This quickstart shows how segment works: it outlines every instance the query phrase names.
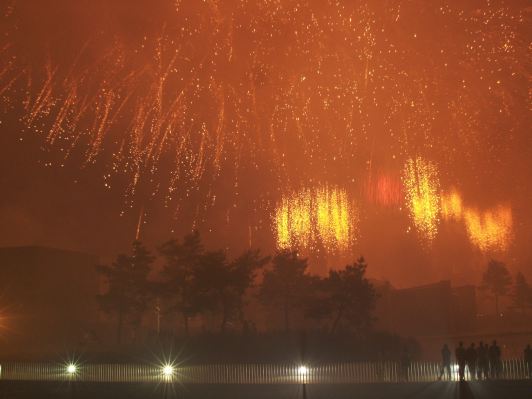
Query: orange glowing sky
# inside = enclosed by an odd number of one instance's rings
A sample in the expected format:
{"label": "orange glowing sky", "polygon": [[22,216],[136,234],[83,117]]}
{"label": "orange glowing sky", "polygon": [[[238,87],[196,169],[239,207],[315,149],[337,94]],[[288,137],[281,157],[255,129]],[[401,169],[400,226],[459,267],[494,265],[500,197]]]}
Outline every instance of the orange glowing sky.
{"label": "orange glowing sky", "polygon": [[[10,0],[0,5],[2,35],[0,39],[0,128],[4,198],[0,203],[0,222],[8,229],[0,238],[0,246],[30,243],[68,247],[109,255],[125,248],[137,231],[150,244],[198,228],[210,243],[236,251],[251,244],[270,252],[279,247],[304,247],[310,253],[320,250],[318,262],[335,263],[340,252],[347,258],[364,253],[377,276],[420,281],[449,276],[467,280],[490,255],[510,260],[520,269],[530,262],[532,176],[528,81],[530,74],[529,35],[530,11],[525,2],[481,1],[320,1],[174,0],[56,1],[52,7],[38,0]],[[447,266],[456,256],[462,265],[456,273]]]}

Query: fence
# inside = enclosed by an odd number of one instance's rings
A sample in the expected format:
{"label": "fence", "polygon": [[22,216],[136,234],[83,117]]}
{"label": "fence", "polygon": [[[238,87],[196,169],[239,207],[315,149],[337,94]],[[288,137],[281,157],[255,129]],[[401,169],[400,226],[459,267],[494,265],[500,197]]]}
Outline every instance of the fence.
{"label": "fence", "polygon": [[[440,363],[428,362],[413,362],[407,370],[402,370],[398,362],[365,362],[309,365],[283,364],[237,364],[215,365],[178,365],[116,364],[67,364],[11,362],[0,364],[0,380],[11,381],[72,381],[95,382],[147,382],[151,383],[168,382],[177,382],[187,384],[339,384],[417,382],[429,382],[438,380],[441,368]],[[529,370],[524,361],[516,359],[503,360],[499,378],[511,380],[530,378]],[[451,365],[452,381],[458,380],[458,365]],[[471,378],[466,372],[466,378]]]}

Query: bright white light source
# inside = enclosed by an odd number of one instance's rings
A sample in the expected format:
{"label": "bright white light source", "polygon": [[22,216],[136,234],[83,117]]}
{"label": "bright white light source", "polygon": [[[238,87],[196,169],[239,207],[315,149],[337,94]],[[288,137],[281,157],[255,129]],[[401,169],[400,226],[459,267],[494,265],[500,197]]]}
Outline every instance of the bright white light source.
{"label": "bright white light source", "polygon": [[310,372],[309,371],[308,367],[304,366],[300,366],[298,369],[298,374],[301,375],[306,375]]}
{"label": "bright white light source", "polygon": [[68,374],[75,374],[77,370],[77,366],[74,364],[69,364],[66,369]]}
{"label": "bright white light source", "polygon": [[171,365],[165,365],[162,370],[163,375],[167,377],[169,377],[173,375],[174,373],[174,367]]}

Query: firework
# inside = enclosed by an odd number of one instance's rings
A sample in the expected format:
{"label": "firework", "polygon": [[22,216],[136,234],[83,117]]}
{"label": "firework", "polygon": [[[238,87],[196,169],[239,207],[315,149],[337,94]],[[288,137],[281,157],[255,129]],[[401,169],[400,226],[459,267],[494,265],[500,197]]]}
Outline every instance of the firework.
{"label": "firework", "polygon": [[413,223],[418,232],[429,242],[433,240],[437,234],[440,215],[440,188],[437,168],[434,164],[419,157],[408,160],[405,165],[404,174],[404,184],[406,192],[406,203]]}
{"label": "firework", "polygon": [[400,179],[390,174],[380,174],[375,178],[371,178],[366,182],[365,193],[368,200],[373,203],[384,206],[397,206],[401,204],[404,198],[402,183]]}
{"label": "firework", "polygon": [[323,248],[329,252],[342,252],[350,249],[356,237],[357,212],[353,204],[349,200],[346,191],[338,188],[321,187],[316,189],[306,189],[296,192],[289,196],[284,197],[278,205],[273,217],[276,230],[278,248],[305,249],[316,249]]}
{"label": "firework", "polygon": [[[439,198],[438,167],[447,172],[465,158],[473,167],[479,158],[496,166],[513,143],[528,142],[528,121],[520,116],[528,111],[528,73],[522,61],[529,58],[528,10],[496,1],[474,7],[418,1],[405,5],[398,1],[207,1],[187,0],[91,1],[91,12],[80,12],[78,1],[58,0],[52,8],[40,0],[11,0],[1,5],[0,68],[0,102],[7,118],[23,122],[5,129],[23,141],[28,133],[40,137],[55,164],[79,167],[102,166],[106,189],[116,180],[126,183],[123,213],[147,199],[161,202],[174,213],[193,208],[190,225],[200,228],[210,206],[225,206],[215,211],[229,215],[235,207],[249,209],[249,202],[239,202],[244,193],[253,198],[252,220],[264,219],[277,203],[275,227],[279,247],[321,245],[338,249],[348,246],[355,233],[352,207],[341,189],[313,189],[286,196],[293,187],[327,180],[344,187],[350,182],[367,180],[368,163],[375,170],[386,169],[398,162],[397,170],[370,178],[365,189],[367,199],[378,206],[401,206],[404,197],[414,228],[429,242],[436,236],[440,214],[445,219],[465,217],[457,197]],[[469,223],[487,228],[487,217],[480,215]],[[404,172],[404,186],[392,176]],[[472,167],[471,173],[482,174],[484,169]],[[431,163],[412,154],[423,154]],[[40,24],[30,23],[37,14]]]}
{"label": "firework", "polygon": [[492,251],[507,251],[511,241],[513,220],[511,208],[504,206],[498,206],[493,209],[483,212],[479,212],[475,210],[469,209],[465,211],[464,216],[467,231],[471,242],[481,250],[485,252]]}
{"label": "firework", "polygon": [[485,211],[480,211],[473,207],[464,206],[461,195],[456,189],[452,189],[449,193],[443,193],[441,197],[441,204],[442,218],[445,220],[450,220],[462,222],[465,226],[470,242],[483,252],[497,251],[502,252],[507,250],[512,239],[513,231],[513,220],[511,207],[507,205],[499,205]]}
{"label": "firework", "polygon": [[[318,4],[297,1],[239,2],[224,7],[218,2],[178,1],[168,0],[155,7],[151,1],[139,2],[139,14],[148,9],[165,29],[154,29],[147,20],[142,37],[121,33],[97,20],[91,20],[108,40],[99,40],[86,33],[67,39],[80,42],[67,52],[53,52],[64,44],[52,29],[51,36],[58,42],[47,45],[48,38],[32,36],[18,25],[25,16],[24,1],[14,0],[6,7],[0,69],[0,94],[11,103],[23,96],[24,123],[64,154],[70,154],[73,147],[81,147],[88,163],[102,160],[102,153],[113,153],[112,172],[131,174],[133,187],[147,175],[162,174],[161,161],[167,160],[172,171],[167,182],[158,179],[172,196],[181,182],[197,181],[208,172],[217,173],[240,159],[243,152],[264,155],[252,162],[270,161],[267,169],[276,171],[287,165],[287,147],[300,152],[313,173],[325,162],[348,162],[357,150],[373,151],[373,144],[381,123],[389,130],[386,141],[377,144],[387,151],[404,152],[407,142],[427,142],[426,148],[435,148],[436,143],[446,155],[448,131],[426,134],[440,113],[450,113],[464,148],[470,149],[480,139],[472,133],[482,121],[474,119],[482,97],[465,82],[455,90],[441,80],[449,78],[454,59],[468,59],[457,73],[466,77],[480,70],[499,70],[515,77],[514,66],[527,49],[519,39],[519,29],[525,22],[520,11],[494,6],[468,13],[448,6],[436,8],[435,17],[446,25],[470,25],[460,43],[444,35],[440,46],[418,46],[419,35],[403,28],[390,35],[380,27],[414,17],[417,11],[392,4],[382,9],[364,1]],[[377,179],[374,197],[380,202],[395,203],[399,195],[395,182]],[[504,103],[515,94],[493,77],[485,76],[486,91],[499,93],[501,110],[509,109]],[[31,58],[25,57],[25,40],[35,40],[37,50]],[[439,109],[429,97],[450,97],[449,105]],[[106,15],[108,2],[95,2],[95,7]],[[288,164],[292,176],[305,171]],[[430,65],[409,62],[413,59],[432,60]],[[465,54],[450,54],[444,48],[448,47]],[[401,133],[406,126],[408,135]]]}
{"label": "firework", "polygon": [[287,198],[283,198],[275,213],[275,222],[277,233],[277,246],[284,249],[301,247],[306,248],[312,244],[315,233],[312,227],[312,220],[314,219],[313,208],[316,205],[311,201],[312,195],[311,190],[304,190]]}
{"label": "firework", "polygon": [[330,250],[337,249],[341,251],[347,250],[354,239],[354,229],[353,225],[356,217],[348,199],[346,192],[338,189],[321,188],[316,191],[316,219],[317,234],[326,248]]}
{"label": "firework", "polygon": [[442,193],[441,198],[441,212],[443,220],[462,220],[463,211],[463,207],[462,200],[461,196],[456,189],[452,189],[449,193]]}

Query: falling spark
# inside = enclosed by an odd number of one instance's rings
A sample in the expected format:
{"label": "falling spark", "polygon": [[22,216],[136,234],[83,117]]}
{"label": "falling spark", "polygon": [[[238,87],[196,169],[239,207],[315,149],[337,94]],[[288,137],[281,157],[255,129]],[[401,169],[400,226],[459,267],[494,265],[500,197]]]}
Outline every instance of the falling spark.
{"label": "falling spark", "polygon": [[277,244],[279,248],[295,248],[300,247],[307,248],[312,245],[312,237],[313,233],[312,224],[313,214],[316,209],[313,209],[312,194],[311,190],[303,190],[288,197],[283,197],[275,213],[275,219],[277,230]]}
{"label": "falling spark", "polygon": [[440,188],[437,168],[434,164],[419,157],[408,160],[405,165],[404,174],[404,182],[406,193],[406,201],[413,224],[419,233],[429,242],[433,241],[437,234],[440,214]]}
{"label": "falling spark", "polygon": [[486,252],[491,251],[506,251],[510,245],[512,234],[512,229],[513,221],[511,208],[504,206],[498,206],[493,209],[481,213],[477,211],[469,209],[464,213],[464,218],[468,234],[471,242],[475,245],[482,251]]}
{"label": "falling spark", "polygon": [[139,213],[138,221],[136,231],[135,240],[140,240],[142,223],[143,223],[144,210],[144,206],[142,206]]}
{"label": "falling spark", "polygon": [[480,211],[476,208],[463,205],[462,197],[456,189],[452,189],[449,193],[442,193],[441,200],[442,218],[445,220],[461,222],[465,225],[468,237],[471,243],[483,252],[497,251],[502,252],[506,251],[509,247],[512,240],[513,232],[513,219],[511,206],[505,205],[499,205],[484,211]]}
{"label": "falling spark", "polygon": [[350,249],[355,239],[357,218],[358,216],[354,206],[349,200],[346,191],[338,188],[321,187],[316,189],[305,189],[284,197],[278,205],[274,215],[274,223],[277,239],[278,248],[307,249],[317,249],[322,247],[329,252],[341,252]]}
{"label": "falling spark", "polygon": [[449,193],[443,193],[441,197],[441,208],[442,218],[445,220],[462,220],[463,208],[462,200],[461,196],[456,189],[452,189]]}
{"label": "falling spark", "polygon": [[[111,40],[99,41],[89,35],[72,36],[80,44],[61,54],[63,36],[50,33],[54,41],[48,50],[27,58],[25,15],[24,1],[14,0],[3,8],[5,34],[0,40],[0,88],[4,99],[14,105],[24,91],[25,126],[38,132],[55,148],[82,147],[87,163],[100,161],[102,152],[115,154],[113,171],[130,175],[134,186],[159,173],[170,194],[181,184],[194,184],[210,171],[215,175],[240,162],[242,154],[253,154],[251,162],[269,161],[268,170],[284,170],[285,163],[278,156],[286,146],[300,149],[308,164],[318,168],[323,158],[346,162],[362,143],[372,142],[381,121],[390,131],[388,149],[404,150],[406,144],[399,120],[411,129],[409,141],[427,140],[427,148],[435,148],[439,137],[429,137],[426,132],[437,123],[438,115],[450,114],[460,144],[469,149],[483,138],[473,132],[486,130],[476,117],[479,106],[485,106],[482,93],[489,93],[504,118],[510,118],[508,103],[516,95],[499,75],[527,75],[519,60],[529,52],[519,34],[526,23],[522,10],[493,4],[471,12],[447,5],[434,8],[435,18],[444,25],[468,27],[459,39],[440,35],[441,45],[420,47],[408,29],[390,32],[382,27],[391,22],[410,18],[418,11],[391,4],[381,9],[368,2],[328,2],[324,5],[295,1],[240,2],[222,6],[216,1],[166,0],[157,7],[141,0],[139,7],[150,7],[165,29],[147,29],[143,38],[130,37],[105,24],[96,29]],[[393,182],[378,180],[374,198],[387,204],[396,203],[398,191]],[[445,83],[452,64],[460,75],[481,74],[476,87],[465,81],[456,90]],[[48,37],[33,37],[38,48],[46,48]],[[161,160],[167,161],[173,172],[162,175]],[[431,60],[430,69],[420,62],[410,63],[412,59]],[[439,107],[433,100],[442,96],[450,99]],[[96,3],[104,15],[109,11],[105,2]],[[446,143],[439,147],[443,153],[449,149]],[[443,49],[451,46],[462,54]]]}
{"label": "falling spark", "polygon": [[375,178],[369,178],[366,184],[365,190],[367,199],[371,202],[379,205],[388,206],[396,206],[401,204],[404,198],[402,182],[399,178],[389,174],[380,174]]}
{"label": "falling spark", "polygon": [[[136,1],[124,8],[107,1],[91,1],[92,12],[82,13],[68,0],[58,0],[52,9],[39,0],[12,0],[0,5],[2,34],[0,38],[0,116],[23,122],[6,130],[36,134],[54,155],[79,167],[96,164],[125,181],[125,211],[144,200],[139,193],[155,192],[173,212],[185,212],[194,201],[193,225],[199,225],[209,206],[250,206],[233,200],[244,191],[262,190],[263,200],[255,202],[251,211],[264,217],[264,211],[279,203],[275,229],[279,246],[313,246],[319,238],[325,246],[343,248],[355,227],[343,222],[355,211],[341,195],[318,193],[318,188],[280,198],[298,184],[314,181],[360,181],[365,180],[364,153],[379,167],[376,159],[411,159],[394,173],[404,172],[403,186],[394,177],[376,175],[365,190],[368,201],[381,206],[402,206],[404,197],[415,229],[429,242],[436,236],[439,219],[466,218],[457,197],[439,199],[438,174],[433,163],[412,156],[412,149],[435,161],[442,171],[454,169],[457,159],[488,159],[494,165],[502,163],[501,153],[528,138],[528,119],[520,117],[528,112],[527,72],[529,9],[493,1],[471,8],[456,4],[419,2],[419,7],[392,2],[271,0],[230,2],[186,0]],[[474,232],[488,229],[488,215],[469,213]],[[251,175],[252,184],[227,190]],[[37,14],[45,29],[30,23]],[[76,17],[62,21],[56,15]],[[318,196],[329,198],[319,204]],[[433,26],[449,26],[440,31]],[[461,35],[448,35],[449,29]]]}
{"label": "falling spark", "polygon": [[354,219],[346,192],[336,189],[321,188],[317,190],[316,201],[316,208],[317,219],[316,224],[318,236],[329,250],[337,249],[344,251],[348,249],[353,237],[351,237],[353,230],[352,224]]}

